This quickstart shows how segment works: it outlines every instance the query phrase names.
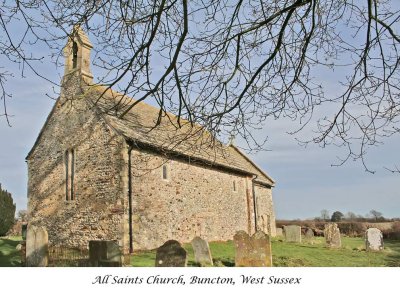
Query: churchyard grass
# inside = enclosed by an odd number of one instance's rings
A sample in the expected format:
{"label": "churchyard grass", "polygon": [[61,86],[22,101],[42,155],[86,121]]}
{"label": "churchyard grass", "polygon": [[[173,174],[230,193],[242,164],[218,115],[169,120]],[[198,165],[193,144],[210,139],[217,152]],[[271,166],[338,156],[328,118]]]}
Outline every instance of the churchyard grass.
{"label": "churchyard grass", "polygon": [[[365,252],[365,246],[364,239],[344,237],[342,239],[342,248],[334,249],[330,249],[325,246],[325,239],[322,237],[315,237],[313,244],[307,243],[291,243],[285,242],[280,238],[274,238],[272,241],[273,266],[278,267],[365,267],[400,266],[400,240],[385,240],[385,249],[381,252]],[[233,241],[226,242],[210,242],[210,247],[215,266],[234,266],[234,255],[235,251]],[[131,257],[131,265],[137,267],[154,266],[155,256],[155,251],[146,251],[137,253]],[[186,244],[182,246],[188,251],[188,266],[195,266],[193,250],[190,244]]]}
{"label": "churchyard grass", "polygon": [[16,251],[16,246],[19,244],[22,239],[21,237],[0,237],[0,267],[9,267],[20,266],[21,264],[20,251]]}
{"label": "churchyard grass", "polygon": [[[279,267],[285,266],[290,267],[294,266],[301,267],[363,267],[400,266],[400,240],[385,240],[385,249],[381,252],[365,252],[365,246],[364,239],[344,237],[342,239],[342,248],[336,249],[330,249],[325,247],[324,237],[315,237],[314,244],[304,243],[289,243],[285,242],[280,238],[274,238],[272,241],[273,265]],[[20,252],[14,248],[20,243],[21,237],[13,237],[9,238],[3,237],[0,240],[0,266],[5,267],[20,266]],[[234,266],[234,255],[235,251],[233,241],[226,242],[211,242],[209,243],[215,266]],[[155,259],[155,250],[136,253],[131,258],[131,265],[138,267],[154,267]],[[183,244],[188,254],[188,266],[196,266],[193,250],[191,244]]]}

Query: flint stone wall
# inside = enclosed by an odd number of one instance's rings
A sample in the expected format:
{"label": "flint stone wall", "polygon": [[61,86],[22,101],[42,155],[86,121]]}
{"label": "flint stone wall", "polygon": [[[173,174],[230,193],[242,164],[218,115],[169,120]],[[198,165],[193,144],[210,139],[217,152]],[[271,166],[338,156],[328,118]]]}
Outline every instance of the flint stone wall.
{"label": "flint stone wall", "polygon": [[[127,193],[122,174],[125,164],[121,153],[123,149],[123,141],[107,126],[105,122],[89,109],[87,104],[77,88],[79,78],[72,74],[66,86],[70,100],[63,97],[57,101],[53,109],[54,114],[50,116],[39,139],[28,160],[28,209],[31,225],[45,226],[48,232],[50,244],[73,247],[88,248],[88,240],[122,240],[123,221],[125,208],[123,198]],[[66,201],[65,185],[66,181],[65,164],[65,151],[71,148],[75,150],[75,163],[74,192],[77,199],[70,201]]]}
{"label": "flint stone wall", "polygon": [[[195,236],[199,236],[208,241],[231,240],[237,230],[245,230],[252,233],[255,229],[254,222],[254,207],[252,192],[252,178],[233,174],[228,172],[190,163],[183,160],[171,160],[167,161],[160,155],[142,150],[135,149],[131,151],[132,171],[133,215],[133,246],[142,249],[155,249],[172,237],[180,242],[190,242]],[[162,177],[162,166],[166,164],[169,176],[165,181]],[[264,210],[265,205],[261,205],[259,209]],[[234,180],[236,185],[236,192],[233,187]],[[264,215],[270,210],[265,208]],[[256,190],[261,192],[261,188],[257,188]],[[271,224],[275,226],[275,220]],[[275,218],[272,213],[271,218]]]}

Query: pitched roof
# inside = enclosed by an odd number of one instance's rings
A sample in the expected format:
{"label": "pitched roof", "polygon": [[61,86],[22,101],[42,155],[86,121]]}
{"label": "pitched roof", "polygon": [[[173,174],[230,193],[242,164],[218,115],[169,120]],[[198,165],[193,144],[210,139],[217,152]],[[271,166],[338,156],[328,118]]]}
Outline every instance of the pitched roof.
{"label": "pitched roof", "polygon": [[[212,166],[219,166],[248,174],[256,175],[255,181],[266,185],[273,186],[275,181],[268,175],[235,146],[231,145],[225,145],[212,137],[211,134],[199,125],[192,125],[188,120],[181,120],[181,127],[178,126],[177,119],[175,115],[169,113],[165,114],[159,119],[160,110],[157,108],[142,102],[138,103],[122,118],[118,116],[130,105],[134,102],[134,99],[123,95],[104,86],[96,85],[92,85],[85,93],[86,97],[94,107],[112,128],[125,137],[126,140],[152,146],[161,151],[177,153],[194,160],[200,160]],[[100,94],[104,95],[99,99]]]}

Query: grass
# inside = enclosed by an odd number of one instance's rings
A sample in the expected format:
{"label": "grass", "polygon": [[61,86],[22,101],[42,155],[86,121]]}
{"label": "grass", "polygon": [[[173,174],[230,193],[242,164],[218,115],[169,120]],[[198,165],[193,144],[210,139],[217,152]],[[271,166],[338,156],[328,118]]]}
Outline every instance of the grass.
{"label": "grass", "polygon": [[[342,237],[342,248],[338,249],[330,249],[325,246],[324,238],[316,238],[313,244],[307,243],[288,243],[279,238],[274,238],[272,242],[273,262],[274,266],[279,267],[380,267],[384,266],[395,267],[400,267],[400,240],[385,240],[385,249],[381,252],[366,252],[363,238],[354,238]],[[20,252],[15,249],[21,239],[19,236],[12,238],[0,238],[0,267],[7,267],[20,266]],[[213,257],[215,266],[234,266],[234,259],[235,249],[232,241],[226,242],[211,242],[210,247]],[[150,251],[139,252],[131,256],[131,265],[135,267],[153,267],[155,262],[156,250]],[[198,266],[194,259],[194,254],[191,244],[183,244],[188,254],[188,266]]]}
{"label": "grass", "polygon": [[22,239],[21,237],[9,237],[11,238],[0,237],[0,267],[14,267],[21,266],[21,258],[20,251],[16,251],[16,246],[19,244]]}
{"label": "grass", "polygon": [[[330,249],[325,246],[324,238],[316,238],[312,244],[308,243],[288,243],[278,238],[274,238],[272,242],[273,261],[273,265],[277,267],[365,267],[400,266],[400,240],[385,240],[385,249],[381,252],[366,252],[363,238],[354,238],[342,237],[342,248],[338,249]],[[234,266],[234,259],[235,249],[232,241],[226,242],[211,242],[210,245],[211,252],[216,266]],[[154,266],[155,258],[155,250],[152,251],[138,252],[131,257],[131,265],[135,267],[145,267]],[[183,245],[188,254],[188,266],[198,266],[194,261],[194,256],[192,248],[190,244]]]}

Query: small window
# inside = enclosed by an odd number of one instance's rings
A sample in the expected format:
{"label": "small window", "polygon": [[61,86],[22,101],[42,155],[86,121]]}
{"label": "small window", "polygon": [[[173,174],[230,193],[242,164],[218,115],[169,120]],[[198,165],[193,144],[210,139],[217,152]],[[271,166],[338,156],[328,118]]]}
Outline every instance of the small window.
{"label": "small window", "polygon": [[74,188],[75,160],[75,151],[72,149],[65,151],[65,166],[66,182],[65,189],[66,187],[65,196],[66,201],[74,200],[75,198]]}
{"label": "small window", "polygon": [[163,165],[162,168],[162,176],[164,180],[167,180],[168,178],[168,170],[167,165]]}
{"label": "small window", "polygon": [[76,42],[74,40],[73,45],[73,49],[72,47],[73,53],[73,68],[74,70],[77,66],[78,50],[78,46]]}
{"label": "small window", "polygon": [[236,185],[236,181],[234,179],[233,184],[233,191],[237,192],[235,191],[237,191]]}

